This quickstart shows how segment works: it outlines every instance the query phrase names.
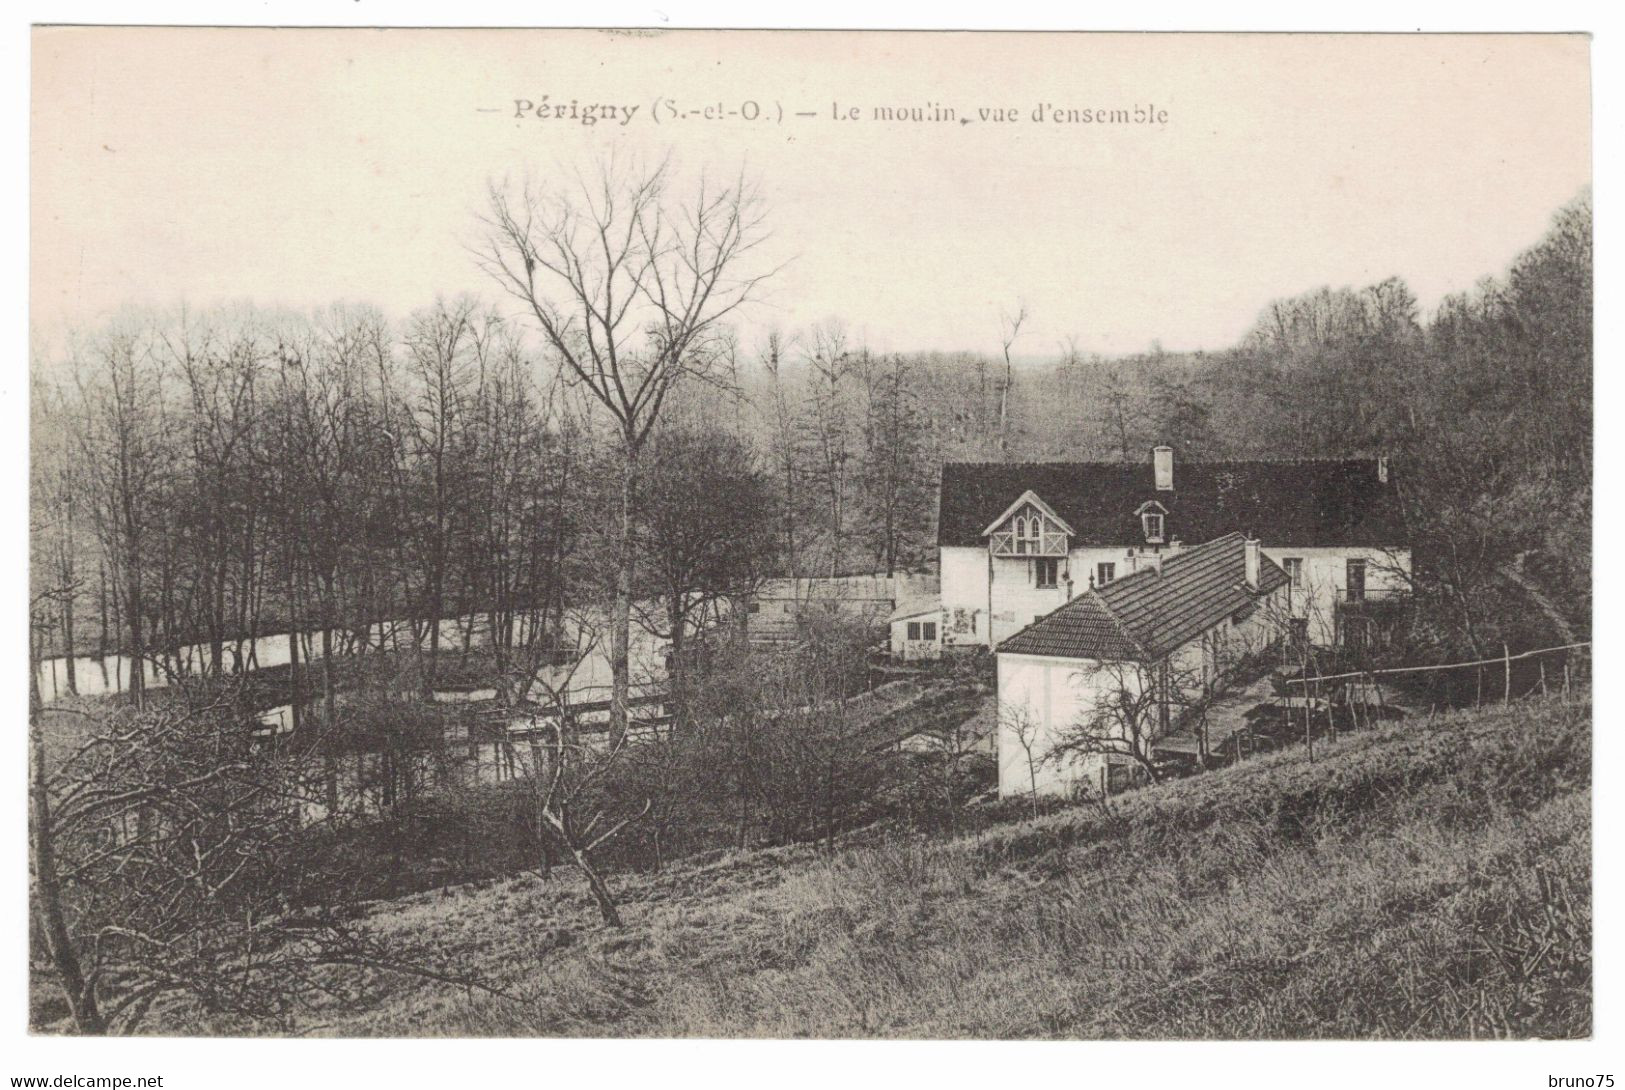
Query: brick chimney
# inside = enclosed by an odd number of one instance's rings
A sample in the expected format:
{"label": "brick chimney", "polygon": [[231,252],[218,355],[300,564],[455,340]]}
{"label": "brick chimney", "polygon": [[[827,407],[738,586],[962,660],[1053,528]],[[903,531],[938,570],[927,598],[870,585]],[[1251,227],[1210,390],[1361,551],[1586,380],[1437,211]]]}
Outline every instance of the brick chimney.
{"label": "brick chimney", "polygon": [[1261,570],[1261,560],[1260,541],[1249,534],[1244,543],[1245,571],[1245,581],[1250,590],[1256,591],[1260,588]]}
{"label": "brick chimney", "polygon": [[1158,491],[1170,491],[1174,489],[1173,478],[1173,449],[1165,445],[1159,445],[1153,449],[1153,463],[1155,486]]}

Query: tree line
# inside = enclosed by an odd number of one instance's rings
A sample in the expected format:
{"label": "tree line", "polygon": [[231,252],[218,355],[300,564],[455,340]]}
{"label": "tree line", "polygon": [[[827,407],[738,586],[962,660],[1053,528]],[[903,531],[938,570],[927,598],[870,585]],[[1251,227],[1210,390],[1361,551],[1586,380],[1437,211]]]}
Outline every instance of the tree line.
{"label": "tree line", "polygon": [[[664,591],[663,632],[690,634],[688,593],[768,576],[924,569],[932,563],[937,469],[947,460],[1139,460],[1160,441],[1187,459],[1389,456],[1399,480],[1442,640],[1476,651],[1492,648],[1531,611],[1541,625],[1585,628],[1589,614],[1591,358],[1590,199],[1582,195],[1502,278],[1488,278],[1425,315],[1402,280],[1312,292],[1268,304],[1242,342],[1225,351],[1099,359],[1061,343],[1049,363],[1009,366],[1019,322],[1006,321],[998,353],[877,353],[854,341],[837,319],[743,344],[730,325],[717,325],[684,357],[637,443],[668,442],[683,458],[638,456],[652,470],[621,497],[611,485],[626,469],[626,428],[517,321],[476,300],[441,301],[394,324],[372,309],[335,307],[314,315],[261,314],[248,308],[115,321],[40,354],[32,374],[35,585],[57,585],[43,647],[60,655],[89,648],[153,655],[198,642],[210,646],[203,670],[242,669],[254,634],[324,626],[350,650],[377,646],[364,624],[406,617],[433,651],[440,634],[426,619],[489,609],[501,654],[550,632],[566,602],[628,590],[628,602]],[[648,569],[603,564],[639,509]]]}

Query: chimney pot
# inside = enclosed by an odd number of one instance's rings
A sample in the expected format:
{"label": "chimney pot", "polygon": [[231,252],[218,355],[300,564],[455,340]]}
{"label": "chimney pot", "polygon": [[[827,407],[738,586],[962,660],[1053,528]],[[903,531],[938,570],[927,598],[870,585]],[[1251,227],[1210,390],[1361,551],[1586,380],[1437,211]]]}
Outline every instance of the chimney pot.
{"label": "chimney pot", "polygon": [[1261,559],[1260,542],[1249,534],[1244,543],[1245,569],[1245,579],[1248,588],[1255,591],[1260,587],[1261,573]]}
{"label": "chimney pot", "polygon": [[1173,460],[1174,452],[1172,448],[1164,445],[1153,448],[1153,464],[1156,489],[1160,491],[1170,491],[1174,489],[1173,478]]}
{"label": "chimney pot", "polygon": [[1386,455],[1377,457],[1377,476],[1380,483],[1388,484],[1389,478],[1389,458]]}

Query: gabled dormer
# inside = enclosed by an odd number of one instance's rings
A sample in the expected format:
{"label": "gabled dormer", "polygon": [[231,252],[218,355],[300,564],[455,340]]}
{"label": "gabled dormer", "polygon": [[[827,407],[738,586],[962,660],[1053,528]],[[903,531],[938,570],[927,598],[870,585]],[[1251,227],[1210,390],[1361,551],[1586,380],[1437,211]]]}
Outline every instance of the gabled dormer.
{"label": "gabled dormer", "polygon": [[984,530],[982,536],[989,539],[989,549],[994,557],[1065,557],[1068,553],[1070,537],[1074,535],[1072,528],[1032,491],[1027,490]]}
{"label": "gabled dormer", "polygon": [[1160,545],[1167,540],[1167,523],[1168,509],[1160,502],[1153,500],[1142,504],[1134,513],[1140,518],[1143,537],[1146,543]]}

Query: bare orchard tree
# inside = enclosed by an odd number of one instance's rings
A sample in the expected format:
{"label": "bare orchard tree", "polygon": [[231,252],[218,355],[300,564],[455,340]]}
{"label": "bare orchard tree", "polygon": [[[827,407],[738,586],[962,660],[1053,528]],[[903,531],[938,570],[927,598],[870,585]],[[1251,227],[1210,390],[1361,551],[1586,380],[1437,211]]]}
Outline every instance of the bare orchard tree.
{"label": "bare orchard tree", "polygon": [[1040,723],[1030,707],[1026,703],[1018,704],[1000,704],[999,715],[1001,732],[1014,738],[1021,750],[1027,774],[1033,816],[1037,817],[1039,813],[1038,769],[1050,758],[1050,746],[1045,744]]}
{"label": "bare orchard tree", "polygon": [[719,382],[728,370],[724,321],[751,298],[768,273],[747,274],[743,268],[764,238],[762,204],[755,186],[744,177],[720,186],[703,178],[686,199],[673,192],[673,172],[668,159],[650,168],[610,159],[592,174],[549,184],[490,185],[486,239],[476,254],[482,267],[507,291],[526,306],[566,374],[584,386],[613,419],[620,442],[620,488],[610,653],[612,672],[612,731],[617,738],[626,732],[630,692],[629,629],[635,579],[634,504],[643,448],[673,388],[684,379]]}
{"label": "bare orchard tree", "polygon": [[[172,687],[165,699],[95,714],[59,712],[47,738],[36,688],[30,713],[33,904],[42,939],[78,1033],[135,1033],[154,1013],[173,1007],[188,1021],[205,1013],[233,1026],[267,1024],[286,1031],[296,1014],[319,1005],[355,1008],[378,998],[373,982],[378,972],[398,972],[489,990],[481,981],[369,934],[341,906],[355,896],[307,864],[306,839],[312,832],[309,761],[255,733],[255,723],[234,711],[236,693],[217,687],[209,699],[182,701]],[[341,979],[332,973],[340,966],[364,970]]]}
{"label": "bare orchard tree", "polygon": [[1101,662],[1083,676],[1074,677],[1074,684],[1096,693],[1094,701],[1081,710],[1076,720],[1060,729],[1055,743],[1044,757],[1055,762],[1093,755],[1128,758],[1153,781],[1161,778],[1155,755],[1156,744],[1183,729],[1200,730],[1201,725],[1192,721],[1204,709],[1206,697],[1199,671],[1183,669],[1166,657],[1152,661]]}
{"label": "bare orchard tree", "polygon": [[592,859],[592,853],[650,811],[651,802],[645,799],[640,809],[617,808],[601,789],[605,778],[616,767],[630,742],[625,728],[596,733],[582,723],[572,698],[572,676],[600,641],[585,621],[581,622],[588,639],[574,664],[556,674],[545,671],[535,678],[535,688],[544,694],[552,721],[550,727],[533,731],[525,748],[513,751],[531,786],[534,819],[542,836],[558,846],[586,880],[606,926],[618,929],[624,925],[612,892]]}
{"label": "bare orchard tree", "polygon": [[78,1032],[89,1034],[105,1034],[106,1026],[92,983],[87,979],[79,949],[70,930],[58,865],[53,826],[49,771],[43,724],[44,711],[38,684],[39,643],[45,627],[44,616],[48,603],[67,594],[67,588],[51,587],[33,594],[30,601],[29,664],[30,687],[28,716],[30,777],[29,796],[31,897],[40,935]]}

